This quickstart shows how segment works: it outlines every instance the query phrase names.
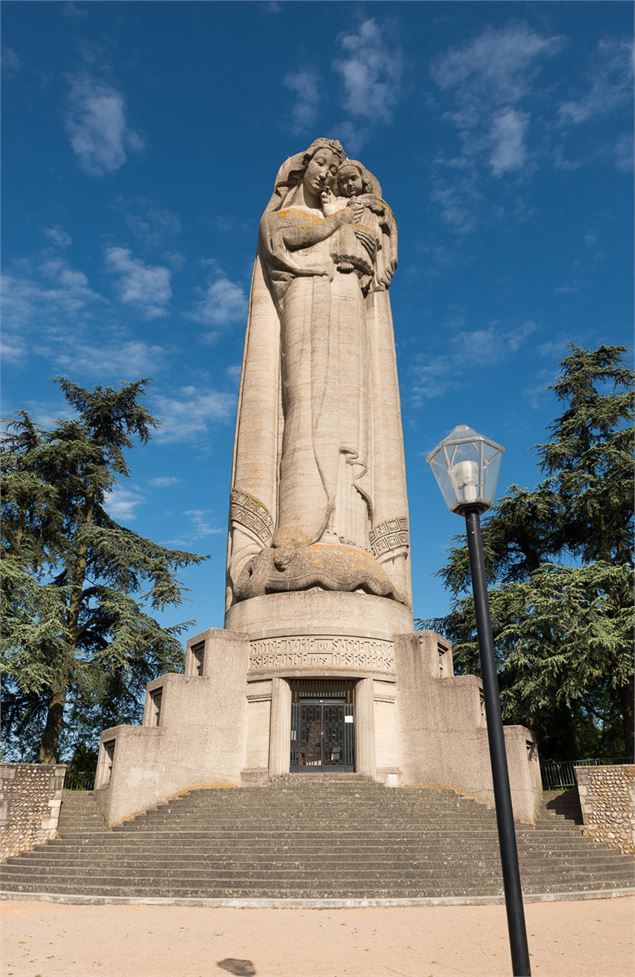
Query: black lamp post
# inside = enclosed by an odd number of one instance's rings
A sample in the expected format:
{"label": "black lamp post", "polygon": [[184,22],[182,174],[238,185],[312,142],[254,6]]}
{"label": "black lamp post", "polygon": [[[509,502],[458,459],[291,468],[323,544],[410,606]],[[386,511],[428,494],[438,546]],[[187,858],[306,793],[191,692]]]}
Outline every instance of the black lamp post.
{"label": "black lamp post", "polygon": [[473,588],[481,670],[484,691],[489,745],[511,955],[514,977],[531,977],[530,965],[517,849],[492,631],[490,619],[480,522],[480,514],[490,507],[494,499],[503,448],[465,425],[459,425],[426,457],[450,510],[465,517]]}

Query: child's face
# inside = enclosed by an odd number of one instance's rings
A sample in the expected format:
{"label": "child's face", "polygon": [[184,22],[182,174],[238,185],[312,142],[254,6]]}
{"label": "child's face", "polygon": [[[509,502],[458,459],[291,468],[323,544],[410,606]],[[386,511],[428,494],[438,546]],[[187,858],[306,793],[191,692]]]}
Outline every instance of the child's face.
{"label": "child's face", "polygon": [[362,194],[364,189],[363,184],[362,177],[358,170],[354,167],[342,167],[338,174],[338,180],[343,195],[350,198]]}

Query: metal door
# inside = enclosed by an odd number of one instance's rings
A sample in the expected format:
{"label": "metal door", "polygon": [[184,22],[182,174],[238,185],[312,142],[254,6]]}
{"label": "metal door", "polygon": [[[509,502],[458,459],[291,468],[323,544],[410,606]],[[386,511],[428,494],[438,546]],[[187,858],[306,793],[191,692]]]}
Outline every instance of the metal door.
{"label": "metal door", "polygon": [[353,705],[339,699],[316,699],[302,699],[292,705],[291,758],[291,771],[296,772],[354,771]]}

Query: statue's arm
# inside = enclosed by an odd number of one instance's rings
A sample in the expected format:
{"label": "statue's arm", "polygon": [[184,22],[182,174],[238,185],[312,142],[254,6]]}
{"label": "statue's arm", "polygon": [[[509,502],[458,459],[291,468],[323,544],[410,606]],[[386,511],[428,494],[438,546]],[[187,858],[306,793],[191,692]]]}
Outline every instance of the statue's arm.
{"label": "statue's arm", "polygon": [[352,204],[330,216],[325,218],[317,223],[285,224],[282,228],[282,238],[286,247],[291,251],[307,248],[327,239],[340,227],[345,224],[349,224],[360,219],[362,208],[354,202]]}

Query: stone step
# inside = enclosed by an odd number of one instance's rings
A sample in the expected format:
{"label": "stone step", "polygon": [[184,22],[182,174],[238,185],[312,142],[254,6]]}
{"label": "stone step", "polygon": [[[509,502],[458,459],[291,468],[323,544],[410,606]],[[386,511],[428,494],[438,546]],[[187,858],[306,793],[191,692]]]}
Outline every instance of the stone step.
{"label": "stone step", "polygon": [[[0,868],[0,889],[10,892],[113,896],[227,898],[395,898],[484,895],[499,895],[502,888],[495,812],[451,792],[433,789],[391,789],[347,775],[315,779],[311,776],[283,780],[269,787],[203,790],[176,798],[111,830],[104,825],[92,794],[63,801],[59,838],[11,860]],[[521,872],[525,891],[548,892],[629,888],[633,881],[633,859],[585,838],[562,806],[555,812],[544,810],[536,826],[517,825]]]}
{"label": "stone step", "polygon": [[[399,833],[380,835],[359,836],[339,833],[308,835],[301,832],[287,833],[282,832],[244,833],[176,833],[164,832],[159,834],[141,833],[65,836],[50,842],[45,846],[50,850],[143,850],[215,850],[220,846],[229,845],[234,848],[265,851],[282,847],[299,850],[336,851],[396,850],[402,848],[413,850],[498,850],[498,837],[496,833],[479,836],[468,836],[460,832],[453,835],[433,836],[423,833]],[[581,835],[574,838],[544,837],[518,838],[518,850],[553,850],[584,851],[605,850],[607,847]],[[33,850],[42,850],[42,844]]]}
{"label": "stone step", "polygon": [[[354,846],[338,849],[307,848],[283,845],[256,848],[246,847],[238,848],[230,844],[203,849],[195,847],[179,848],[162,852],[154,848],[139,848],[132,846],[121,848],[52,848],[46,847],[15,857],[31,861],[41,862],[45,859],[55,861],[78,859],[83,861],[128,859],[142,862],[148,859],[155,861],[204,858],[226,856],[248,859],[267,859],[275,856],[289,858],[338,862],[345,859],[386,860],[421,858],[429,859],[462,860],[469,864],[473,860],[498,856],[498,846],[475,846],[467,849],[459,847],[413,846],[359,848]],[[519,847],[520,859],[565,859],[570,861],[599,860],[617,861],[622,860],[630,864],[632,860],[618,851],[599,846],[592,850],[582,846],[575,849],[531,848]]]}
{"label": "stone step", "polygon": [[[266,884],[258,887],[238,886],[224,886],[213,889],[188,886],[178,887],[171,885],[157,887],[126,884],[121,886],[83,885],[79,888],[75,885],[60,884],[47,890],[37,883],[18,883],[4,886],[4,891],[35,894],[45,892],[61,895],[98,896],[108,898],[126,897],[131,898],[250,899],[366,899],[445,898],[495,896],[502,897],[502,886],[498,883],[480,881],[476,884],[456,886],[437,884],[388,887],[384,884],[371,885],[367,882],[354,886],[335,887],[331,885],[318,887],[293,888]],[[587,891],[618,890],[622,891],[624,887],[620,881],[609,880],[598,883],[575,882],[529,885],[524,888],[525,895]]]}
{"label": "stone step", "polygon": [[[261,867],[229,864],[160,866],[156,867],[120,864],[111,866],[96,865],[88,867],[58,866],[28,866],[5,865],[0,868],[0,880],[22,879],[79,878],[87,881],[110,878],[157,880],[167,878],[216,880],[221,879],[299,879],[303,881],[318,879],[326,880],[371,879],[378,878],[395,881],[402,879],[465,879],[466,865],[412,864],[408,866],[364,865],[316,866],[302,863],[288,864],[274,862]],[[633,873],[630,867],[564,865],[558,866],[558,879],[620,878],[633,882]],[[521,875],[523,880],[540,877],[548,881],[553,880],[554,870],[548,864],[536,865],[521,862]],[[500,878],[500,865],[490,860],[469,866],[473,878]]]}

